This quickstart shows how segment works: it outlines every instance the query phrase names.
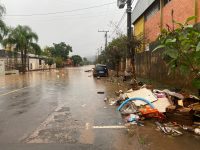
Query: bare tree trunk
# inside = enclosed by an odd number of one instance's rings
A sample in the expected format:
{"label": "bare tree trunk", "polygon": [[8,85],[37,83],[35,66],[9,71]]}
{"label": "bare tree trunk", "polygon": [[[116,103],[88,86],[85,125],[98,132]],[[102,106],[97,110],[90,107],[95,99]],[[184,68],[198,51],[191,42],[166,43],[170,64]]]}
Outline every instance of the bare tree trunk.
{"label": "bare tree trunk", "polygon": [[117,64],[116,67],[117,77],[119,77],[119,64]]}

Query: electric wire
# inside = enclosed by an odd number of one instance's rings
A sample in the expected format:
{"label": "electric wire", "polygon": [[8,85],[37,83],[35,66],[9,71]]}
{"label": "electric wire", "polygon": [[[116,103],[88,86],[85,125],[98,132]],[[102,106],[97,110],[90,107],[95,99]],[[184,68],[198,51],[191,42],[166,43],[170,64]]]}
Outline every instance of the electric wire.
{"label": "electric wire", "polygon": [[57,12],[45,13],[31,14],[16,14],[18,15],[11,14],[9,16],[9,14],[5,16],[14,17],[25,17],[38,16],[42,16],[53,15],[66,13],[75,12],[79,11],[92,9],[102,7],[109,5],[111,5],[117,2],[111,2],[109,3],[102,4],[100,5],[96,5],[88,7],[76,9],[63,11]]}
{"label": "electric wire", "polygon": [[112,32],[111,36],[113,36],[113,35],[119,28],[122,22],[126,16],[126,11],[125,11],[122,16],[121,18],[115,27],[114,31]]}
{"label": "electric wire", "polygon": [[[114,33],[120,28],[121,25],[121,23],[123,28],[124,26],[124,25],[126,21],[126,19],[123,24],[122,23],[124,19],[126,15],[126,11],[125,11],[121,18],[115,27],[115,29],[112,33],[111,35],[112,37]],[[132,5],[135,0],[131,0],[131,5]]]}

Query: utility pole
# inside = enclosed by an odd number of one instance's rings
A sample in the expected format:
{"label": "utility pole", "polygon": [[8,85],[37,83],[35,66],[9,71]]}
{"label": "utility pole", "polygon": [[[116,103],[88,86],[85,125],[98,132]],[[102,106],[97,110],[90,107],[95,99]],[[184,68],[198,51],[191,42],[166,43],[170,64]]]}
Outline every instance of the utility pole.
{"label": "utility pole", "polygon": [[101,30],[102,31],[99,30],[98,32],[104,32],[105,34],[105,50],[106,50],[108,42],[107,40],[108,36],[107,35],[109,31]]}
{"label": "utility pole", "polygon": [[[132,33],[131,20],[132,9],[131,4],[132,6],[132,0],[127,0],[127,11],[126,9],[127,13],[127,36],[128,40],[127,47],[126,57],[126,61],[128,61],[128,59],[131,53],[131,56],[134,62],[135,52],[132,51],[131,46]],[[126,69],[128,66],[128,62],[126,62]]]}
{"label": "utility pole", "polygon": [[137,80],[136,79],[135,70],[135,51],[132,50],[131,42],[132,38],[132,29],[131,25],[132,25],[131,19],[132,11],[132,0],[117,0],[117,4],[119,9],[121,9],[125,7],[126,4],[127,6],[127,11],[126,9],[127,15],[127,36],[128,40],[127,44],[126,59],[126,70],[130,64],[129,61],[130,58],[131,60],[131,62],[133,74],[133,79]]}

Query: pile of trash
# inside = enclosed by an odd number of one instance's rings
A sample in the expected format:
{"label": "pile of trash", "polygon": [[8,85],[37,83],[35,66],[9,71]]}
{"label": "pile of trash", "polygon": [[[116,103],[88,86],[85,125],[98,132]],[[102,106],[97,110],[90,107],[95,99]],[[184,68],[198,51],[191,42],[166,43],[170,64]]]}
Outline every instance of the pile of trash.
{"label": "pile of trash", "polygon": [[143,126],[142,121],[149,119],[154,119],[156,125],[159,130],[166,134],[175,135],[180,135],[184,134],[180,130],[186,130],[195,133],[196,135],[200,135],[200,99],[194,95],[190,95],[183,93],[179,93],[166,89],[164,90],[150,89],[145,84],[136,90],[131,89],[125,92],[121,90],[115,92],[117,98],[105,98],[104,101],[110,105],[120,106],[116,109],[123,115],[127,123],[136,125]]}

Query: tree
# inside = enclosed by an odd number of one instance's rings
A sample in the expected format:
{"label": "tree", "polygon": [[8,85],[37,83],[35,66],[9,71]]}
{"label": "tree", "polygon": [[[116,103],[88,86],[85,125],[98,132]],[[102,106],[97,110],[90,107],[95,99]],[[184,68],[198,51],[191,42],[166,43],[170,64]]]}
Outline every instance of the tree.
{"label": "tree", "polygon": [[6,11],[4,6],[0,4],[0,41],[1,43],[4,37],[7,33],[8,29],[6,25],[2,19],[2,17],[5,13]]}
{"label": "tree", "polygon": [[74,66],[78,66],[81,65],[83,60],[82,60],[81,56],[77,55],[74,55],[71,57],[73,62]]}
{"label": "tree", "polygon": [[53,43],[53,48],[51,50],[52,56],[57,57],[61,57],[63,61],[66,61],[67,57],[68,59],[69,53],[70,52],[72,52],[72,47],[71,46],[66,44],[67,43],[63,42],[57,44]]}
{"label": "tree", "polygon": [[90,64],[90,60],[89,62],[88,59],[85,57],[83,57],[83,65],[89,65]]}
{"label": "tree", "polygon": [[169,75],[171,72],[175,72],[177,71],[186,77],[192,78],[193,85],[198,89],[200,89],[200,30],[194,26],[192,25],[188,25],[190,21],[191,21],[196,18],[194,17],[189,17],[183,24],[175,21],[173,22],[179,26],[177,29],[171,31],[167,30],[163,30],[162,33],[159,38],[160,43],[159,46],[154,49],[153,52],[160,49],[164,50],[163,53],[163,57],[169,67]]}
{"label": "tree", "polygon": [[8,44],[14,45],[16,51],[20,51],[21,53],[22,71],[24,74],[26,70],[27,54],[30,51],[35,51],[35,53],[39,53],[37,52],[41,51],[40,47],[36,42],[38,41],[38,37],[36,33],[32,31],[33,30],[29,27],[27,26],[23,26],[19,25],[15,28],[11,28],[10,31],[5,39],[4,38],[3,45],[6,46]]}
{"label": "tree", "polygon": [[54,63],[54,59],[52,58],[47,58],[45,61],[45,63],[49,65],[51,67]]}
{"label": "tree", "polygon": [[107,65],[111,68],[115,69],[117,72],[117,76],[119,71],[119,66],[121,59],[125,58],[125,54],[127,49],[126,46],[126,39],[127,39],[125,35],[121,35],[117,38],[114,38],[108,45],[106,49],[102,51],[98,58],[98,63],[106,64]]}
{"label": "tree", "polygon": [[56,67],[58,68],[62,68],[64,66],[63,61],[61,57],[56,57],[55,59]]}
{"label": "tree", "polygon": [[113,67],[117,72],[117,77],[118,75],[119,69],[119,65],[121,60],[125,60],[126,58],[126,54],[130,59],[131,57],[132,62],[132,66],[134,73],[133,71],[134,76],[134,80],[136,78],[135,76],[135,72],[133,51],[136,51],[136,49],[140,48],[143,42],[143,40],[141,39],[137,39],[136,37],[132,37],[131,44],[132,50],[131,52],[127,52],[127,48],[128,40],[126,35],[119,34],[119,37],[115,38],[111,41],[106,49],[107,50],[102,51],[101,54],[98,59],[98,62],[107,64],[109,66],[113,66]]}

